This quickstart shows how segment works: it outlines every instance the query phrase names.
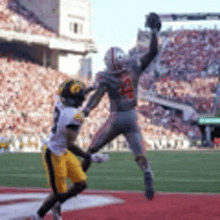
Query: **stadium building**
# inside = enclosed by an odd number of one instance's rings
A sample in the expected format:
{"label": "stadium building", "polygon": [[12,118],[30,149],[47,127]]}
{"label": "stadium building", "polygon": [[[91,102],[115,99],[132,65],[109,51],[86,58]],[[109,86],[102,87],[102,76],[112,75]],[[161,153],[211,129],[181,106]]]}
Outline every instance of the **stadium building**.
{"label": "stadium building", "polygon": [[97,53],[96,45],[92,36],[91,21],[91,3],[87,0],[77,0],[73,1],[63,0],[34,1],[24,0],[15,0],[11,2],[5,1],[7,11],[1,11],[1,17],[5,22],[1,24],[0,37],[1,56],[14,56],[29,60],[38,64],[58,70],[71,76],[81,73],[83,76],[87,76],[91,75],[91,58],[88,58],[89,53]]}

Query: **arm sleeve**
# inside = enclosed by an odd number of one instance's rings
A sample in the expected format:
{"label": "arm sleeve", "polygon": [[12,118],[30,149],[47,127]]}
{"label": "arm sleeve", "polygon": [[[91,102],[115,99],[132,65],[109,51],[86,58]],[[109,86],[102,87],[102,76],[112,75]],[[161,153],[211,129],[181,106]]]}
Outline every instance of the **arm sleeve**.
{"label": "arm sleeve", "polygon": [[90,158],[90,154],[87,153],[80,149],[80,147],[78,147],[75,143],[74,145],[74,141],[75,141],[79,131],[79,127],[80,127],[79,125],[71,124],[72,125],[67,125],[66,128],[67,147],[69,151],[70,151],[77,156],[79,156],[86,159]]}
{"label": "arm sleeve", "polygon": [[158,51],[158,43],[157,36],[156,32],[152,32],[151,40],[150,45],[150,51],[141,57],[140,61],[141,63],[141,71],[144,71],[154,58],[157,55]]}
{"label": "arm sleeve", "polygon": [[74,154],[77,156],[79,156],[86,159],[90,159],[90,154],[85,152],[84,151],[80,149],[81,148],[76,145],[72,143],[70,144],[68,144],[68,150],[69,150]]}
{"label": "arm sleeve", "polygon": [[107,90],[107,86],[106,84],[102,82],[98,82],[96,86],[96,90],[95,92],[90,98],[86,106],[83,110],[83,113],[86,115],[84,116],[88,116],[90,111],[96,107]]}

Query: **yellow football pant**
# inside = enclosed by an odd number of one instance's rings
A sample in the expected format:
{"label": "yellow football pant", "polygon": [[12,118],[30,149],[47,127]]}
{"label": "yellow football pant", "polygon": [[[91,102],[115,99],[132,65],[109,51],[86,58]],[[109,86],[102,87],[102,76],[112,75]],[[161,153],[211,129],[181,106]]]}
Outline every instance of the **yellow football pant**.
{"label": "yellow football pant", "polygon": [[66,179],[68,178],[74,183],[81,182],[87,180],[87,176],[86,175],[82,169],[81,165],[81,161],[72,153],[68,150],[62,156],[58,156],[51,152],[47,147],[48,146],[44,146],[43,156],[43,160],[47,178],[50,185],[54,193],[63,193],[67,191],[67,186]]}

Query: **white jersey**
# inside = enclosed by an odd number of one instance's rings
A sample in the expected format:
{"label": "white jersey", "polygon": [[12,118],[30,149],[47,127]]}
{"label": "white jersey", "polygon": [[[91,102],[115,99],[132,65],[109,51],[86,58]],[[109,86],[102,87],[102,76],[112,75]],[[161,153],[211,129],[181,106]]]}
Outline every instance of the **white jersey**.
{"label": "white jersey", "polygon": [[58,101],[55,105],[54,116],[53,127],[52,125],[51,133],[49,137],[49,140],[45,142],[48,147],[53,153],[57,155],[61,155],[66,152],[67,148],[66,133],[66,126],[69,125],[80,125],[80,122],[74,120],[74,116],[78,113],[79,113],[79,109],[71,107],[67,107],[62,104],[62,102]]}
{"label": "white jersey", "polygon": [[8,139],[3,136],[0,136],[0,143],[8,143]]}

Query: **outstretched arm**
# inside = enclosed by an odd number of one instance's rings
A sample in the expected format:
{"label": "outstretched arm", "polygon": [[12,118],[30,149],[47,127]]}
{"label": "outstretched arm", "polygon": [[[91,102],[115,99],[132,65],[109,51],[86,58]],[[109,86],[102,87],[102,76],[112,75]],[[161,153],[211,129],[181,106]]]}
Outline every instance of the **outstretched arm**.
{"label": "outstretched arm", "polygon": [[85,116],[88,116],[91,110],[95,108],[97,106],[101,99],[104,95],[107,89],[105,86],[101,86],[103,87],[98,87],[95,92],[90,98],[86,106],[83,110],[82,112],[83,112]]}
{"label": "outstretched arm", "polygon": [[150,45],[150,51],[141,57],[140,61],[141,63],[141,69],[143,72],[146,68],[151,62],[157,54],[158,52],[158,45],[157,34],[157,30],[152,30],[151,40]]}
{"label": "outstretched arm", "polygon": [[150,48],[149,52],[144,55],[140,60],[141,64],[141,69],[143,72],[146,68],[154,58],[157,55],[158,51],[158,45],[157,34],[160,30],[162,25],[159,15],[158,15],[155,13],[150,13],[147,18],[145,25],[145,27],[146,27],[150,28],[152,33],[151,37]]}
{"label": "outstretched arm", "polygon": [[81,157],[86,159],[90,158],[90,154],[85,152],[78,147],[78,146],[74,144],[74,140],[75,141],[78,134],[79,133],[80,125],[76,125],[72,124],[71,125],[67,125],[66,130],[66,134],[67,146],[68,150],[69,150],[74,154]]}

